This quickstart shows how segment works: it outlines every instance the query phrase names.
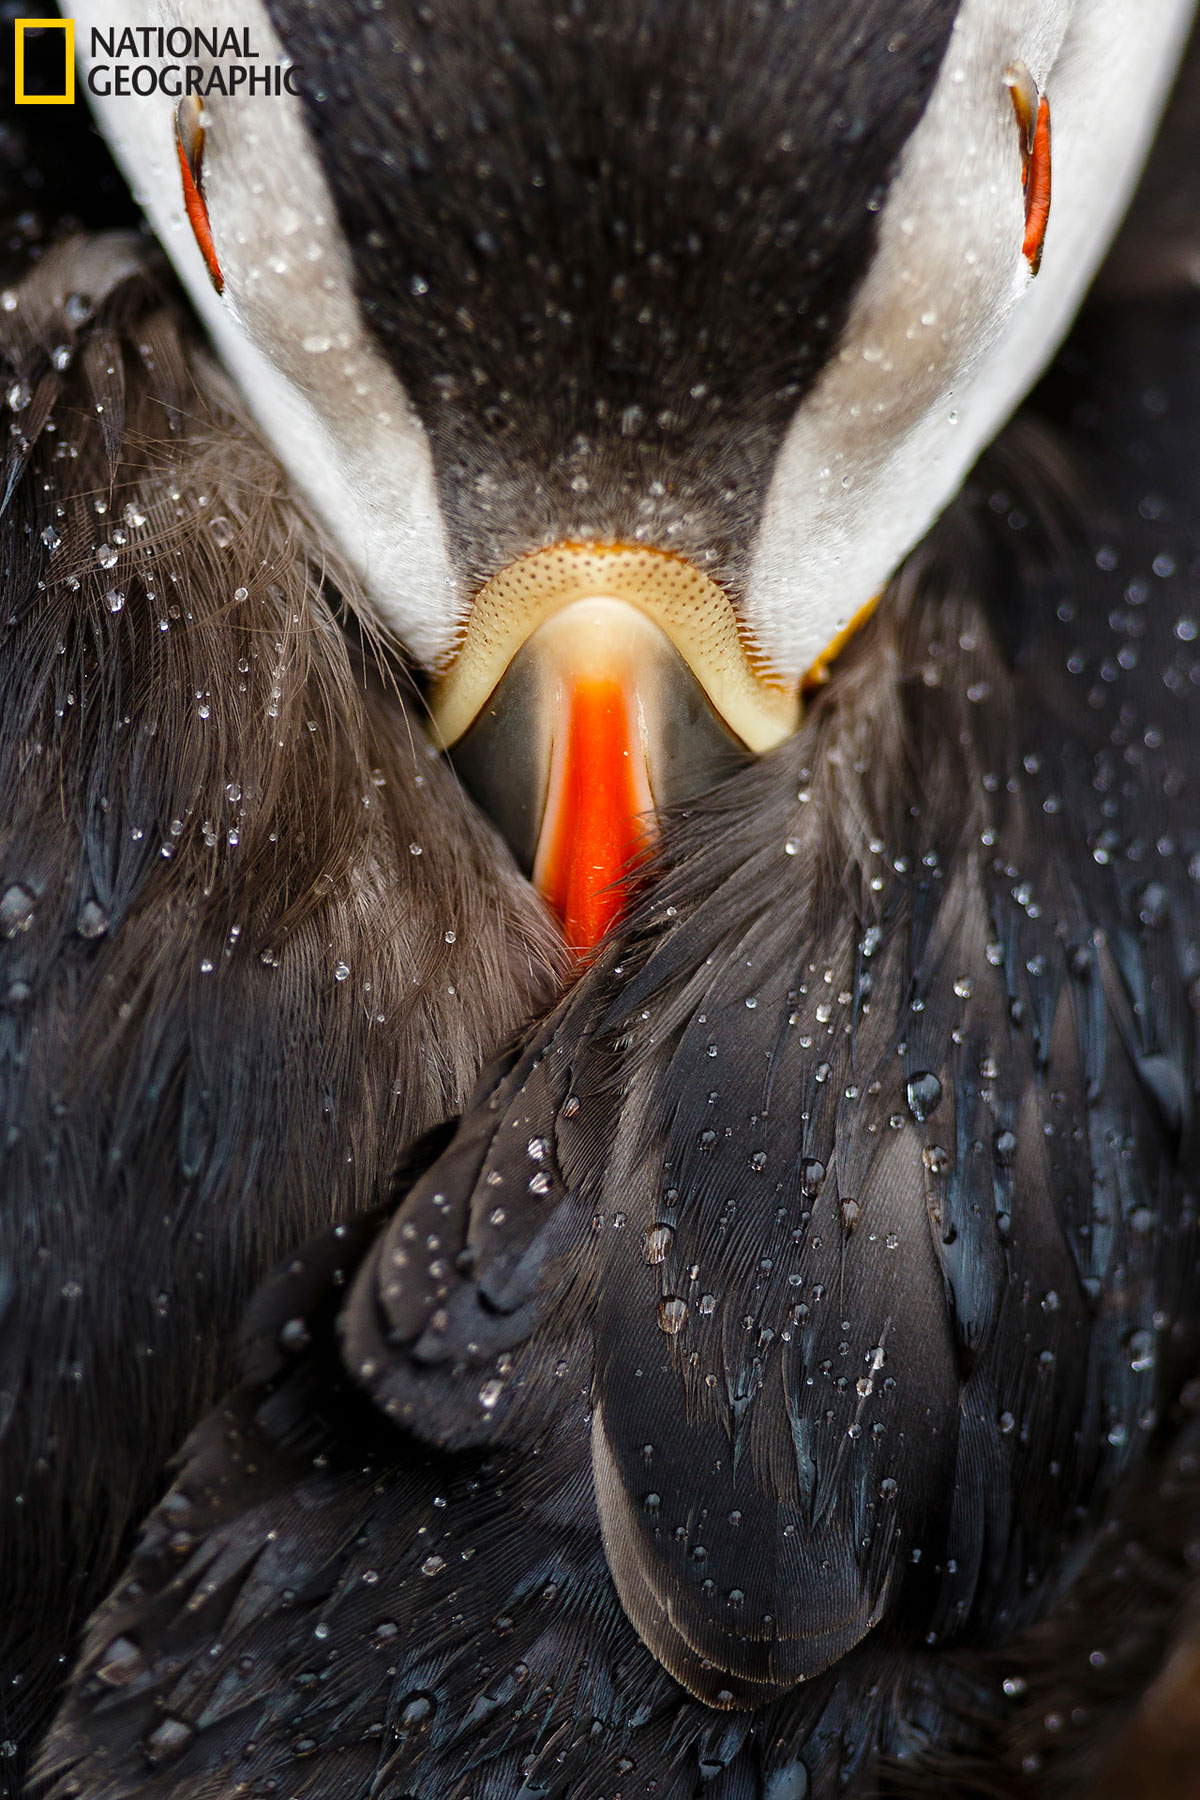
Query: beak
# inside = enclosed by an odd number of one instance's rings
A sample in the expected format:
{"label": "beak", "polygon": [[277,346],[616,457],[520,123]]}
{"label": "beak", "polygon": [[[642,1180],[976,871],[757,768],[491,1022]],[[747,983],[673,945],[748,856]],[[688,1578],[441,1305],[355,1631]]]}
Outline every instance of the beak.
{"label": "beak", "polygon": [[683,559],[654,549],[567,544],[537,551],[516,561],[486,584],[475,601],[459,649],[430,696],[434,724],[464,783],[505,833],[518,859],[562,920],[568,942],[580,955],[593,948],[622,909],[622,882],[653,844],[655,810],[690,800],[746,760],[790,736],[799,720],[799,693],[762,672],[745,646],[731,601],[717,584]]}

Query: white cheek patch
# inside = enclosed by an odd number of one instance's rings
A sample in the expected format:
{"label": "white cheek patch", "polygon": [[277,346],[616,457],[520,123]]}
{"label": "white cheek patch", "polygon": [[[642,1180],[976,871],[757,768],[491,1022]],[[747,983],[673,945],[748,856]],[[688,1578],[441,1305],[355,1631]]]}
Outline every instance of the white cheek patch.
{"label": "white cheek patch", "polygon": [[[106,137],[234,376],[283,462],[363,580],[378,616],[422,662],[433,663],[453,644],[461,608],[445,545],[428,442],[400,383],[364,328],[333,201],[310,139],[299,98],[261,95],[207,98],[203,180],[213,238],[225,283],[224,297],[216,296],[185,215],[174,137],[175,100],[159,94],[90,99]],[[259,0],[64,0],[77,22],[76,42],[85,71],[90,65],[90,30],[154,25],[246,30],[264,68],[287,58]]]}
{"label": "white cheek patch", "polygon": [[[740,610],[750,639],[780,678],[797,681],[924,533],[1057,347],[1108,244],[1144,159],[1197,0],[962,0],[941,72],[885,202],[876,254],[854,301],[840,347],[792,423],[777,461]],[[443,660],[457,641],[464,602],[447,556],[428,441],[395,374],[365,329],[335,208],[296,97],[209,98],[203,176],[212,234],[227,287],[218,300],[186,220],[173,135],[174,100],[160,95],[92,100],[106,135],[228,364],[283,461],[362,578],[377,615],[428,666]],[[156,25],[247,30],[264,66],[284,57],[261,0],[66,0],[86,71],[91,30]],[[1041,273],[1033,283],[1021,249],[1024,221],[1019,133],[1003,74],[1020,59],[1051,101],[1054,189]]]}
{"label": "white cheek patch", "polygon": [[[1189,0],[963,0],[932,96],[904,152],[881,217],[877,251],[853,304],[838,352],[802,405],[784,441],[773,475],[744,597],[743,617],[757,646],[780,676],[796,681],[920,539],[1057,348],[1113,235],[1147,152],[1196,4]],[[1022,252],[1024,217],[1019,133],[1004,74],[1021,59],[1051,103],[1053,197],[1041,271],[1034,281]]]}

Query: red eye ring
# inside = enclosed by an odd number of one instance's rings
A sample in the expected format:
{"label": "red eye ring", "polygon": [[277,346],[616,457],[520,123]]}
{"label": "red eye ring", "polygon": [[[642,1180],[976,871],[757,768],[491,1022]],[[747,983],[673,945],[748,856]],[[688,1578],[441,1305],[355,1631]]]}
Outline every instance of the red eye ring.
{"label": "red eye ring", "polygon": [[1035,277],[1040,267],[1051,204],[1051,122],[1049,102],[1039,91],[1030,71],[1024,63],[1018,62],[1010,66],[1005,76],[1021,133],[1022,174],[1025,197],[1025,232],[1022,250]]}
{"label": "red eye ring", "polygon": [[223,293],[224,283],[212,235],[207,206],[202,192],[202,166],[205,132],[200,122],[198,104],[184,100],[175,113],[175,137],[182,184],[185,211],[215,290],[219,296]]}

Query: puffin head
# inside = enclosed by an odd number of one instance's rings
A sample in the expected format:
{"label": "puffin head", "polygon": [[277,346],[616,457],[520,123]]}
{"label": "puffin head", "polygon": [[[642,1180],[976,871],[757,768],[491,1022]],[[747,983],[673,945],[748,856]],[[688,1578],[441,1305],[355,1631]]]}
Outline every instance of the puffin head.
{"label": "puffin head", "polygon": [[[395,0],[158,0],[163,26],[236,26],[263,67],[291,64],[293,92],[223,92],[211,56],[150,58],[184,68],[152,94],[96,99],[102,126],[278,454],[361,576],[376,616],[427,673],[433,725],[581,946],[596,941],[618,904],[611,885],[637,853],[650,809],[694,794],[741,757],[769,750],[795,728],[805,695],[1056,348],[1115,228],[1155,126],[1193,5],[1186,0],[762,0],[464,1],[450,7]],[[109,0],[105,28],[144,24],[145,5]],[[72,0],[87,60],[90,0]]]}

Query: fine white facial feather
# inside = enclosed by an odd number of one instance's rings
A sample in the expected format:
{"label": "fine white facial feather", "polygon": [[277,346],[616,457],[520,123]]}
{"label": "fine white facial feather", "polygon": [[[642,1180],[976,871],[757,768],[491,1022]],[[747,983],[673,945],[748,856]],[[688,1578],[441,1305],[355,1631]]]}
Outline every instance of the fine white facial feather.
{"label": "fine white facial feather", "polygon": [[[933,94],[904,151],[882,211],[877,251],[854,302],[837,352],[792,421],[776,463],[741,609],[750,633],[780,674],[795,679],[876,592],[947,504],[976,459],[1041,373],[1066,331],[1125,209],[1152,138],[1196,5],[1187,0],[963,0]],[[1022,254],[1024,211],[1019,134],[1004,71],[1023,60],[1051,104],[1052,202],[1041,271],[1034,279]]]}
{"label": "fine white facial feather", "polygon": [[[202,177],[226,292],[217,297],[185,216],[174,137],[175,100],[163,96],[91,98],[100,126],[236,380],[283,462],[363,580],[381,619],[420,660],[433,661],[447,646],[457,614],[457,588],[448,563],[427,438],[394,373],[364,327],[333,202],[296,97],[260,95],[203,102],[212,127],[206,134]],[[90,65],[90,28],[156,25],[246,29],[263,66],[288,60],[259,0],[67,0],[64,8],[75,15],[77,49],[85,71]]]}
{"label": "fine white facial feather", "polygon": [[[791,422],[776,462],[739,611],[754,646],[781,677],[797,680],[922,536],[1057,348],[1118,223],[1152,138],[1197,0],[962,0],[942,69],[882,206],[877,250],[855,298],[838,350]],[[442,660],[458,638],[464,600],[448,562],[428,442],[395,374],[361,318],[331,195],[295,97],[209,99],[203,178],[226,295],[215,296],[186,220],[173,141],[174,100],[158,97],[93,100],[101,125],[223,354],[283,461],[360,574],[379,616],[425,664]],[[1027,64],[1053,109],[1053,197],[1041,273],[1033,280],[1021,250],[1025,224],[1019,134],[1004,71],[1017,59]],[[285,57],[260,0],[69,0],[85,69],[90,24],[246,26],[265,61]]]}

